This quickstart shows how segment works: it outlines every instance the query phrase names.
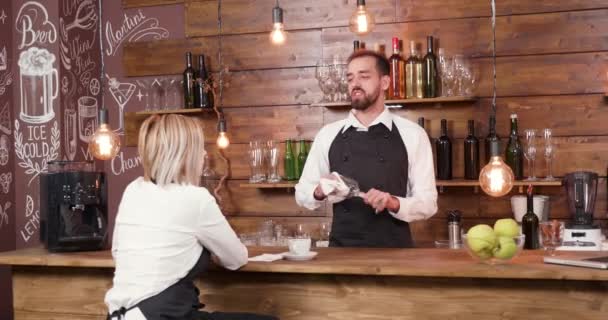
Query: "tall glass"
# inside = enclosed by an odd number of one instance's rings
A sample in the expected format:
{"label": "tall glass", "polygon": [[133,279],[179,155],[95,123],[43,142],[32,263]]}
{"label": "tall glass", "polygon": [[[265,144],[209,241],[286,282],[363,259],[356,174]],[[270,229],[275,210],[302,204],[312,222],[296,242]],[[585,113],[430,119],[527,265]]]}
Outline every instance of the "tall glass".
{"label": "tall glass", "polygon": [[79,128],[79,136],[82,142],[88,143],[90,138],[97,128],[98,118],[98,106],[97,99],[93,97],[89,96],[83,96],[78,99],[78,110],[79,118],[78,122]]}
{"label": "tall glass", "polygon": [[76,155],[77,151],[78,139],[77,118],[77,114],[76,110],[68,108],[69,109],[65,109],[64,118],[64,136],[65,150],[67,158],[71,161],[73,161]]}
{"label": "tall glass", "polygon": [[564,233],[564,222],[555,220],[543,222],[542,221],[539,225],[541,236],[541,243],[546,253],[552,256],[556,255],[555,254],[556,248],[562,245]]}
{"label": "tall glass", "polygon": [[266,155],[265,157],[267,161],[267,167],[266,165],[267,170],[266,175],[267,173],[267,182],[272,183],[277,183],[281,181],[281,177],[278,171],[279,167],[279,159],[280,161],[279,152],[279,143],[274,140],[269,140],[266,144]]}
{"label": "tall glass", "polygon": [[330,77],[330,71],[329,67],[323,60],[319,60],[316,65],[315,73],[315,77],[317,80],[320,88],[324,94],[321,102],[331,102],[331,95],[330,97],[331,89],[327,85],[327,81]]}
{"label": "tall glass", "polygon": [[264,162],[264,144],[260,141],[256,140],[250,142],[249,150],[250,166],[250,176],[249,183],[260,183],[265,181]]}
{"label": "tall glass", "polygon": [[556,180],[552,173],[552,164],[555,154],[555,150],[556,148],[553,141],[552,136],[552,130],[548,128],[543,130],[544,146],[544,157],[546,162],[547,170],[547,175],[544,180],[548,181],[552,181]]}
{"label": "tall glass", "polygon": [[536,129],[528,129],[524,131],[525,141],[524,155],[527,160],[528,164],[528,176],[527,181],[533,181],[537,179],[535,175],[535,161],[537,152],[536,139]]}

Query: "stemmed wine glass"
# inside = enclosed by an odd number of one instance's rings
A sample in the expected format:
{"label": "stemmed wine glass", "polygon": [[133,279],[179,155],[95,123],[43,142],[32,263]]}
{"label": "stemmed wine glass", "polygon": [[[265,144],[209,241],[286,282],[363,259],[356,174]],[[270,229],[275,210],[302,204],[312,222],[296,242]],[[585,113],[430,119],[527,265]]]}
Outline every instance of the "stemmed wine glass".
{"label": "stemmed wine glass", "polygon": [[552,161],[555,155],[555,146],[552,140],[552,129],[547,128],[543,130],[544,144],[544,156],[546,161],[547,169],[547,175],[544,180],[548,181],[552,181],[556,180],[552,173]]}
{"label": "stemmed wine glass", "polygon": [[524,150],[524,155],[528,162],[528,176],[527,181],[532,181],[536,180],[535,171],[535,161],[537,149],[536,146],[536,129],[528,129],[524,131],[526,143]]}
{"label": "stemmed wine glass", "polygon": [[323,60],[319,60],[316,65],[315,73],[315,77],[317,80],[320,88],[324,94],[321,102],[330,102],[331,100],[330,94],[332,89],[326,85],[326,81],[330,78],[330,71],[329,67]]}

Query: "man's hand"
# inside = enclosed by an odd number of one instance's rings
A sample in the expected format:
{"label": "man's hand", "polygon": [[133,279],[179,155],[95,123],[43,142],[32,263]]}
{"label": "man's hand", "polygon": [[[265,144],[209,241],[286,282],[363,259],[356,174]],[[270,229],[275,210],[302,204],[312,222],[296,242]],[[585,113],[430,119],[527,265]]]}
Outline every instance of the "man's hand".
{"label": "man's hand", "polygon": [[[327,196],[322,190],[321,186],[322,185],[318,184],[315,189],[313,195],[314,198],[318,201],[324,200]],[[324,179],[337,180],[337,178],[335,175],[331,174],[326,174],[321,177],[321,179]]]}
{"label": "man's hand", "polygon": [[362,197],[365,203],[369,205],[374,208],[376,213],[379,213],[386,209],[392,212],[398,212],[400,207],[399,200],[395,197],[390,195],[389,193],[380,191],[376,189],[372,188],[366,193]]}

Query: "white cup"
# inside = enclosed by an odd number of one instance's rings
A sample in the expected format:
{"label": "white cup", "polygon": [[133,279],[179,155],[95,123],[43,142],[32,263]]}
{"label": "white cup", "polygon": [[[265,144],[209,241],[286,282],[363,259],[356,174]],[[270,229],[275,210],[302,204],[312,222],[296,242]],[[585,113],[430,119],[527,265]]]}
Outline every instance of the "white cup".
{"label": "white cup", "polygon": [[300,256],[308,254],[310,252],[311,244],[311,238],[289,238],[288,241],[289,252],[294,255],[298,255]]}
{"label": "white cup", "polygon": [[[548,220],[550,209],[550,200],[549,196],[541,195],[533,195],[533,209],[538,218],[542,222]],[[517,195],[511,197],[511,205],[512,211],[517,222],[521,223],[523,215],[527,212],[527,197],[523,195]]]}

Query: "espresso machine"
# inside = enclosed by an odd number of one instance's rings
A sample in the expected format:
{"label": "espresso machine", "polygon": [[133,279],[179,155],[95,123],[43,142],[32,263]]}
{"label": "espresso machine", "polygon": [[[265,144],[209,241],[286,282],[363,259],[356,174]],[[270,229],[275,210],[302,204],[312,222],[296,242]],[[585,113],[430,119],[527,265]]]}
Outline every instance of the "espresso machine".
{"label": "espresso machine", "polygon": [[107,233],[107,187],[104,173],[95,171],[93,162],[52,161],[48,163],[48,173],[40,175],[40,240],[50,252],[75,251],[82,251],[99,250],[103,248]]}
{"label": "espresso machine", "polygon": [[602,250],[602,235],[601,228],[593,222],[593,218],[597,193],[598,179],[598,174],[591,172],[580,171],[567,174],[564,178],[564,183],[567,193],[567,199],[569,211],[572,216],[572,220],[566,223],[562,246],[557,250],[597,251]]}

